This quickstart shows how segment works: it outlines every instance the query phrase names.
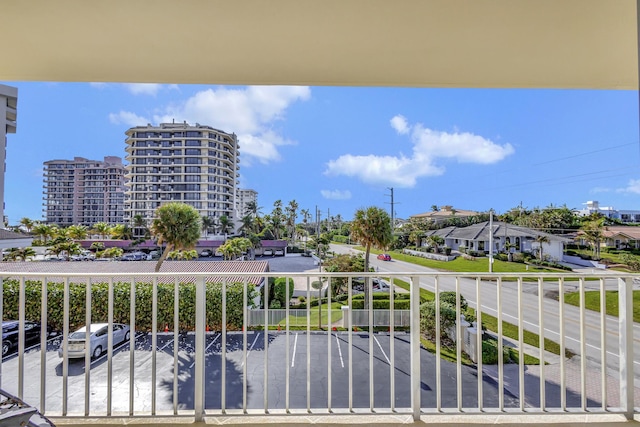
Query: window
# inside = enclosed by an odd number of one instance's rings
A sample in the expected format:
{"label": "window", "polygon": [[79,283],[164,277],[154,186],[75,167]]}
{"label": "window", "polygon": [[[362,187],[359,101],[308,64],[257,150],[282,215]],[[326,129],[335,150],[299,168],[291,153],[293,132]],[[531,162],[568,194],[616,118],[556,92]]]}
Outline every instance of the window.
{"label": "window", "polygon": [[198,158],[186,158],[184,162],[186,164],[202,164],[202,159]]}
{"label": "window", "polygon": [[185,149],[185,155],[190,155],[192,156],[199,155],[197,156],[201,155],[201,151],[200,149],[196,149],[190,148],[192,149],[187,148],[189,149]]}
{"label": "window", "polygon": [[202,132],[198,131],[186,131],[186,137],[202,137]]}
{"label": "window", "polygon": [[185,169],[185,173],[199,173],[201,172],[201,168],[198,166],[186,166]]}
{"label": "window", "polygon": [[198,147],[202,146],[201,145],[201,142],[198,140],[186,140],[185,142],[185,146]]}

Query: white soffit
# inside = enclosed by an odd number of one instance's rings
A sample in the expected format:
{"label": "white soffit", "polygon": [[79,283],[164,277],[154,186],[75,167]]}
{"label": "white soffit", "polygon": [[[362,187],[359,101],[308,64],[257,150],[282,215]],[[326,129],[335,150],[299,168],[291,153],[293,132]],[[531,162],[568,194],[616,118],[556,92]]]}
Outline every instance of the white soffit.
{"label": "white soffit", "polygon": [[233,84],[287,84],[357,86],[638,89],[637,17],[635,0],[227,0],[120,0],[98,1],[74,0],[0,0],[0,81],[90,81]]}

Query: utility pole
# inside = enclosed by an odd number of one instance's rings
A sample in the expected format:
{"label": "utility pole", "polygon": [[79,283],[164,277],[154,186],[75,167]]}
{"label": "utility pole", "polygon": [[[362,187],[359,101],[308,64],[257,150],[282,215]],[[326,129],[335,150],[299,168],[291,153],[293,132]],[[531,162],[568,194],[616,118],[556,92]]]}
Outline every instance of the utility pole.
{"label": "utility pole", "polygon": [[489,273],[493,273],[493,218],[493,209],[490,209],[489,228]]}
{"label": "utility pole", "polygon": [[320,213],[318,208],[316,204],[316,234],[319,239],[320,233]]}
{"label": "utility pole", "polygon": [[393,187],[386,188],[390,190],[390,194],[388,194],[390,197],[391,202],[390,200],[391,210],[390,208],[391,213],[390,218],[391,216],[391,220],[392,234],[396,226],[395,225],[394,219],[395,213],[394,192],[394,191]]}

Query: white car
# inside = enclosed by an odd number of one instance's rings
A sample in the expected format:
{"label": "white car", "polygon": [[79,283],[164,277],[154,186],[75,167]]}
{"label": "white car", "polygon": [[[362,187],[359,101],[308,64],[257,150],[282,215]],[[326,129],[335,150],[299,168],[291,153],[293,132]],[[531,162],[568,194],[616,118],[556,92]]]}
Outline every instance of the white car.
{"label": "white car", "polygon": [[[108,347],[108,323],[97,323],[90,325],[89,329],[90,333],[90,353],[93,358],[98,358]],[[85,358],[85,343],[87,327],[83,327],[69,334],[67,352],[68,358]],[[130,337],[130,329],[128,325],[117,323],[113,323],[113,345],[114,347],[121,343],[128,341]],[[59,357],[63,357],[64,353],[63,343],[58,350]]]}

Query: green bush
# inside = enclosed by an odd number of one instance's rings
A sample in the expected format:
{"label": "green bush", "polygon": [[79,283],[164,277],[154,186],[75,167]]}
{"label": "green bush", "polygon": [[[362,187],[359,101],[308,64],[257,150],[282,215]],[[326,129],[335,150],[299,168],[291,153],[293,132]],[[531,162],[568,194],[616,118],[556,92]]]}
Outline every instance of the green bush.
{"label": "green bush", "polygon": [[285,307],[288,303],[287,298],[287,281],[289,286],[288,295],[290,299],[293,295],[294,291],[294,282],[292,278],[279,277],[275,279],[274,286],[274,300],[279,301],[281,307]]}
{"label": "green bush", "polygon": [[332,241],[345,244],[349,242],[349,237],[347,236],[335,235],[332,237]]}
{"label": "green bush", "polygon": [[[440,300],[441,304],[447,304],[451,306],[454,310],[456,306],[456,291],[445,291],[440,293]],[[468,307],[468,303],[462,294],[460,294],[460,307],[462,311],[466,311]]]}
{"label": "green bush", "polygon": [[[150,331],[152,327],[152,301],[153,283],[136,282],[135,287],[135,329],[139,331]],[[47,286],[47,323],[54,329],[59,331],[63,329],[64,283],[49,282]],[[180,283],[179,288],[179,330],[195,330],[195,283]],[[157,318],[158,330],[165,325],[174,330],[174,284],[157,283]],[[72,331],[85,324],[86,283],[69,283],[69,326]],[[243,284],[227,284],[226,290],[227,310],[227,328],[238,329],[242,328],[243,312]],[[222,321],[222,285],[218,283],[206,283],[206,321],[209,328],[220,330]],[[130,324],[130,282],[114,282],[113,287],[114,322]],[[106,322],[108,318],[108,283],[93,283],[91,287],[91,306],[92,322]],[[41,301],[42,285],[40,281],[26,281],[25,286],[25,319],[39,321],[41,314]],[[19,284],[17,280],[6,279],[3,285],[3,311],[5,319],[18,319]],[[254,298],[254,287],[248,289],[248,300],[251,305]]]}
{"label": "green bush", "polygon": [[[390,300],[388,299],[384,300],[380,299],[373,299],[373,309],[381,309],[388,310],[390,306]],[[406,300],[394,300],[394,309],[399,310],[410,310],[410,301]],[[352,309],[364,309],[364,299],[352,300]]]}
{"label": "green bush", "polygon": [[482,363],[492,365],[498,363],[498,352],[497,341],[493,340],[482,340]]}
{"label": "green bush", "polygon": [[[435,301],[428,301],[420,305],[420,326],[421,332],[429,339],[435,339],[436,333],[436,306]],[[453,307],[448,304],[440,302],[440,335],[443,339],[447,337],[446,330],[454,326],[457,318],[455,307]]]}

